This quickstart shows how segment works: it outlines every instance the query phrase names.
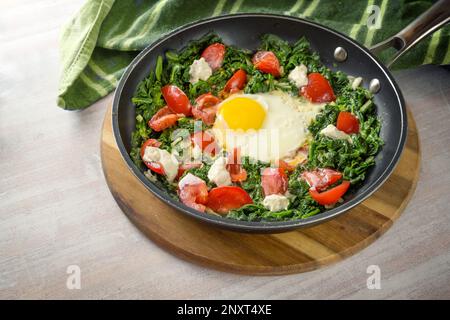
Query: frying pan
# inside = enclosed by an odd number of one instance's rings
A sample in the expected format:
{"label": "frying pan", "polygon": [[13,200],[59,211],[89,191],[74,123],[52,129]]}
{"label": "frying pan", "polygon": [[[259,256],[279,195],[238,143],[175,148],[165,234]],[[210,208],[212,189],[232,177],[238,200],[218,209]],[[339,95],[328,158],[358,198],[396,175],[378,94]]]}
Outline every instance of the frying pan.
{"label": "frying pan", "polygon": [[[406,140],[407,120],[404,99],[394,79],[388,69],[367,49],[345,35],[318,24],[289,16],[269,14],[233,14],[203,20],[181,27],[145,48],[132,62],[122,77],[114,94],[112,114],[112,124],[114,136],[121,154],[128,167],[147,189],[167,204],[177,209],[181,213],[203,222],[219,227],[245,232],[266,233],[283,232],[297,228],[311,226],[331,219],[347,211],[361,202],[378,189],[389,176],[398,162]],[[362,186],[346,195],[342,205],[307,219],[275,222],[250,222],[233,220],[199,212],[170,197],[167,192],[149,181],[140,169],[135,166],[129,155],[131,147],[131,134],[135,127],[135,109],[131,100],[140,81],[144,79],[155,66],[156,58],[169,50],[179,50],[186,46],[190,40],[199,38],[210,31],[217,33],[226,44],[253,50],[259,46],[261,35],[271,33],[291,42],[295,41],[303,35],[308,39],[313,50],[318,52],[323,63],[332,70],[340,70],[350,75],[363,77],[365,87],[374,92],[374,101],[377,107],[377,112],[382,122],[381,136],[385,143],[375,160],[376,164],[370,169]],[[444,0],[439,2],[402,31],[373,48],[377,52],[392,46],[398,50],[391,63],[421,39],[449,21],[450,9],[450,0]]]}

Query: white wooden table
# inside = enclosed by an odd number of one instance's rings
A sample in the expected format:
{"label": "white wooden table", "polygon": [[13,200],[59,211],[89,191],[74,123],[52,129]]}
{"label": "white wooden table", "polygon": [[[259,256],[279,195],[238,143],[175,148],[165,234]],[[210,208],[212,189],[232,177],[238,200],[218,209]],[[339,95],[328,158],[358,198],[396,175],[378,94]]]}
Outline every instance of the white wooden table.
{"label": "white wooden table", "polygon": [[[324,269],[302,274],[271,277],[256,277],[228,274],[207,269],[185,262],[162,250],[142,235],[121,212],[110,194],[101,171],[99,152],[99,134],[106,106],[111,100],[111,95],[82,112],[68,112],[55,107],[58,73],[58,40],[60,28],[84,1],[52,0],[1,0],[0,8],[0,298],[242,298],[257,299],[266,298],[311,299],[342,298],[450,298],[450,100],[450,71],[441,67],[427,66],[396,73],[396,77],[415,116],[421,137],[423,159],[420,179],[415,194],[403,215],[388,232],[368,248],[348,259]],[[381,270],[381,290],[369,290],[366,286],[368,265],[378,265]],[[81,289],[67,289],[67,268],[71,265],[79,266],[81,273]]]}

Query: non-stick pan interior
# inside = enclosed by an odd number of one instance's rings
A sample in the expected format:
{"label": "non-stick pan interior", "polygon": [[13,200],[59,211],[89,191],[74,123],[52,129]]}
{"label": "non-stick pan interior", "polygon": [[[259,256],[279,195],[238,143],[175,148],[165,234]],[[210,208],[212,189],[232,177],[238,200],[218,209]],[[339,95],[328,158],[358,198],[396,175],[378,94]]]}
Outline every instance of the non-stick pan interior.
{"label": "non-stick pan interior", "polygon": [[[188,214],[217,225],[243,231],[268,232],[282,231],[301,226],[314,224],[332,217],[355,205],[371,194],[389,175],[397,161],[404,144],[406,129],[406,118],[403,100],[399,91],[388,71],[364,49],[344,36],[321,26],[295,18],[274,15],[242,14],[216,18],[199,22],[178,30],[149,46],[134,60],[121,80],[115,94],[113,106],[113,129],[121,152],[127,163],[138,178],[161,199],[177,207]],[[377,78],[381,84],[381,89],[375,96],[378,114],[382,121],[381,136],[386,143],[376,158],[376,164],[370,171],[363,185],[357,190],[346,196],[346,203],[336,208],[308,219],[288,222],[256,223],[241,222],[198,213],[166,196],[165,190],[160,190],[145,178],[143,174],[136,168],[129,158],[131,135],[135,125],[135,112],[131,99],[140,81],[146,77],[155,65],[156,57],[169,50],[177,50],[183,48],[190,40],[199,38],[208,32],[216,32],[227,44],[254,50],[259,46],[261,34],[271,33],[292,42],[303,36],[309,40],[314,51],[319,52],[322,62],[333,70],[340,69],[349,75],[364,77],[363,86],[367,87],[371,79]],[[343,47],[349,55],[346,61],[338,63],[334,58],[334,51],[337,46]]]}

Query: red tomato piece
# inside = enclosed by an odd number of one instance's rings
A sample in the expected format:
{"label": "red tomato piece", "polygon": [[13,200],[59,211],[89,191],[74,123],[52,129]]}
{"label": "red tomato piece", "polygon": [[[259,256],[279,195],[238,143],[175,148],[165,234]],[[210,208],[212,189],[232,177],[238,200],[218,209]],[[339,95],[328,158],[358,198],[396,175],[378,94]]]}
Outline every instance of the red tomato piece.
{"label": "red tomato piece", "polygon": [[214,43],[209,46],[202,52],[201,57],[203,57],[209,65],[213,71],[215,71],[221,67],[226,51],[226,46],[220,43]]}
{"label": "red tomato piece", "polygon": [[[158,162],[149,162],[143,161],[146,166],[151,170],[156,173],[163,175],[165,174],[164,169],[160,163]],[[145,153],[145,149],[149,146],[154,147],[158,147],[162,144],[161,143],[155,139],[149,139],[145,141],[141,147],[140,153],[142,160],[143,158]]]}
{"label": "red tomato piece", "polygon": [[256,69],[262,72],[271,74],[276,77],[278,77],[282,74],[280,64],[278,59],[274,53],[270,51],[258,51],[253,57],[252,62]]}
{"label": "red tomato piece", "polygon": [[336,98],[333,90],[330,84],[326,78],[319,73],[310,73],[308,76],[308,85],[301,87],[301,94],[310,100],[310,101],[319,103],[328,102],[334,101]]}
{"label": "red tomato piece", "polygon": [[252,204],[253,201],[247,192],[243,189],[239,187],[235,186],[223,186],[214,188],[209,192],[208,197],[207,207],[220,214],[227,214],[230,210],[237,209],[247,204]]}
{"label": "red tomato piece", "polygon": [[183,114],[187,116],[191,115],[191,107],[189,99],[185,93],[181,89],[174,85],[165,85],[161,90],[163,96],[165,101],[166,101],[167,105],[173,113],[179,114]]}
{"label": "red tomato piece", "polygon": [[199,131],[192,134],[191,139],[192,143],[197,146],[201,148],[202,151],[210,154],[214,156],[216,154],[216,150],[218,150],[218,147],[215,141],[213,136],[208,133],[204,131]]}
{"label": "red tomato piece", "polygon": [[158,132],[162,131],[176,124],[179,118],[180,118],[184,115],[180,114],[174,114],[170,108],[166,106],[158,110],[158,111],[149,121],[148,123],[149,127]]}
{"label": "red tomato piece", "polygon": [[187,174],[183,179],[181,179],[178,185],[178,194],[181,202],[190,207],[199,211],[204,212],[206,208],[205,205],[208,201],[208,191],[206,183],[201,179],[191,174]]}
{"label": "red tomato piece", "polygon": [[348,134],[357,133],[359,132],[359,122],[358,118],[351,113],[349,112],[341,111],[338,116],[337,121],[337,129],[338,129]]}
{"label": "red tomato piece", "polygon": [[245,71],[241,69],[240,69],[234,73],[232,77],[228,80],[223,90],[227,93],[234,93],[240,90],[244,89],[247,79],[247,75]]}
{"label": "red tomato piece", "polygon": [[247,174],[246,170],[242,167],[241,162],[240,149],[236,148],[232,150],[234,151],[228,153],[227,159],[227,163],[226,167],[230,174],[232,182],[241,182],[246,180],[247,178]]}
{"label": "red tomato piece", "polygon": [[266,196],[273,194],[283,194],[287,191],[288,185],[288,178],[285,172],[282,168],[265,168],[262,173],[261,180],[262,187],[265,195]]}
{"label": "red tomato piece", "polygon": [[340,180],[342,177],[342,173],[331,169],[323,168],[319,168],[312,171],[306,171],[302,173],[301,177],[306,180],[310,187],[313,189],[320,191],[333,184]]}
{"label": "red tomato piece", "polygon": [[221,100],[215,96],[210,93],[206,93],[201,95],[196,99],[195,104],[192,109],[192,113],[195,119],[201,119],[205,124],[210,125],[214,123],[218,107]]}
{"label": "red tomato piece", "polygon": [[309,192],[312,198],[320,204],[323,205],[332,205],[336,203],[347,191],[350,186],[350,182],[348,181],[343,181],[341,184],[335,187],[325,191],[319,193],[317,190],[311,189],[310,188]]}

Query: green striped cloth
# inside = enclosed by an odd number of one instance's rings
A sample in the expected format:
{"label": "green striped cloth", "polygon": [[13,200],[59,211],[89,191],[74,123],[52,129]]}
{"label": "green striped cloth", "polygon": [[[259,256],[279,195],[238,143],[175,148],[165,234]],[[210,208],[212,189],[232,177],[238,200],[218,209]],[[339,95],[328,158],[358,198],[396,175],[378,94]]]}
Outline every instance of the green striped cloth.
{"label": "green striped cloth", "polygon": [[[204,18],[238,12],[266,12],[284,14],[309,19],[343,32],[366,46],[370,46],[398,31],[428,8],[434,1],[396,0],[268,0],[161,0],[157,1],[143,0],[89,0],[63,30],[61,41],[61,49],[62,74],[59,85],[58,98],[58,105],[66,110],[83,109],[113,90],[125,69],[138,52],[163,35],[184,24]],[[450,63],[450,28],[446,27],[426,39],[396,63],[393,68],[401,68],[430,63]],[[378,12],[381,28],[368,28],[367,23],[373,13],[373,5]]]}

